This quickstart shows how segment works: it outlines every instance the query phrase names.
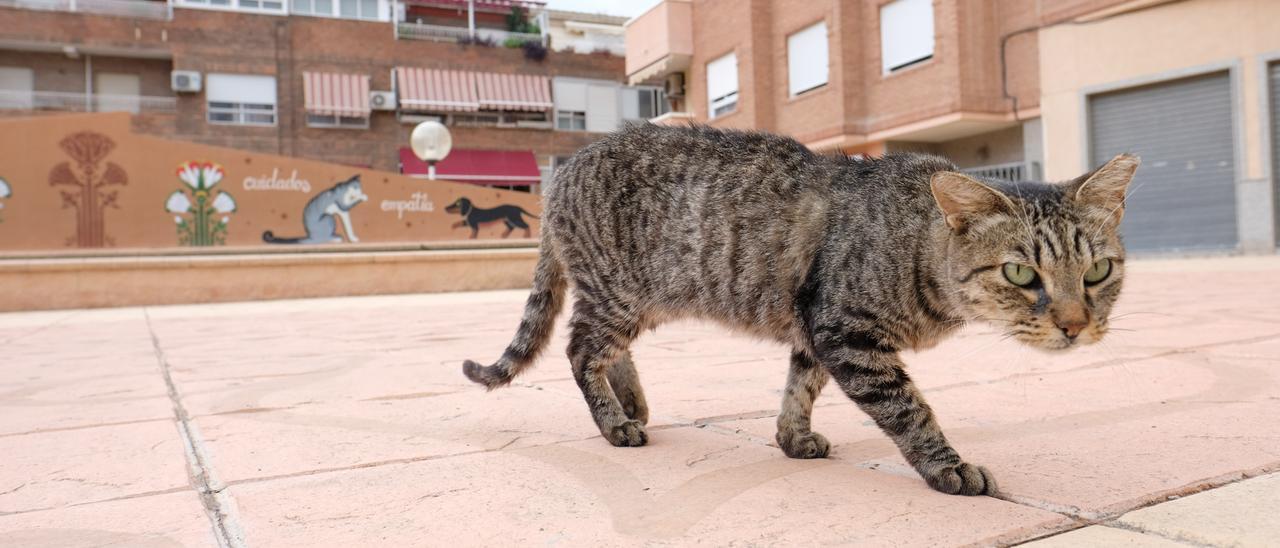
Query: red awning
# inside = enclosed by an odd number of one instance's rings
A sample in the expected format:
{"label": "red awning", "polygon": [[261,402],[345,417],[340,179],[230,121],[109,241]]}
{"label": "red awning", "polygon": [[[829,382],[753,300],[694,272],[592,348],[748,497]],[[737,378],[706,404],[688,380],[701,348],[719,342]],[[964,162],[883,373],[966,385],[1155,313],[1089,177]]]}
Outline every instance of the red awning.
{"label": "red awning", "polygon": [[371,110],[369,100],[369,76],[365,75],[311,72],[304,72],[304,97],[306,111],[313,114],[355,117],[368,117]]}
{"label": "red awning", "polygon": [[[532,151],[477,150],[473,149],[454,149],[446,158],[436,164],[436,175],[438,179],[466,182],[483,185],[526,186],[541,182],[541,174]],[[427,164],[415,156],[409,147],[400,148],[401,169],[402,173],[416,177],[426,177],[428,170]]]}
{"label": "red awning", "polygon": [[549,111],[554,105],[551,99],[549,78],[543,76],[491,73],[476,73],[480,105],[482,109],[510,111],[514,110],[529,111]]}
{"label": "red awning", "polygon": [[482,109],[498,111],[547,111],[554,107],[551,97],[550,80],[548,76],[430,69],[411,67],[395,67],[400,109],[427,112],[475,111]]}
{"label": "red awning", "polygon": [[438,112],[445,111],[477,111],[480,106],[478,99],[475,73],[469,71],[437,70],[409,67],[395,67],[400,108],[405,110]]}

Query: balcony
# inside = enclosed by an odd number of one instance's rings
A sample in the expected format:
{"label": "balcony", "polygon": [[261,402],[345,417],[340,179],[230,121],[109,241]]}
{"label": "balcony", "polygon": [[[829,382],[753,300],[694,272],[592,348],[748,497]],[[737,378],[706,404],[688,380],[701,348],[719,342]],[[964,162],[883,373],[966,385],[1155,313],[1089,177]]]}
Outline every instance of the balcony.
{"label": "balcony", "polygon": [[172,19],[172,10],[169,2],[146,0],[0,0],[0,8],[10,8],[49,11],[71,12],[145,19],[168,20]]}
{"label": "balcony", "polygon": [[630,84],[656,83],[669,74],[687,70],[693,53],[692,26],[692,3],[688,0],[665,0],[629,22],[625,30],[626,54],[625,70]]}
{"label": "balcony", "polygon": [[397,39],[425,40],[447,42],[465,42],[474,40],[479,41],[491,42],[496,45],[504,45],[509,39],[521,42],[535,42],[545,45],[545,38],[541,34],[513,32],[487,28],[476,28],[472,30],[465,27],[458,27],[401,21],[397,21],[395,26]]}
{"label": "balcony", "polygon": [[176,97],[94,94],[70,92],[36,91],[31,92],[0,90],[0,109],[45,110],[87,112],[107,112],[111,111],[172,113],[176,111]]}
{"label": "balcony", "polygon": [[1002,164],[998,164],[961,169],[965,173],[986,178],[1016,182],[1031,180],[1040,180],[1042,176],[1040,163],[1033,161],[1022,161]]}
{"label": "balcony", "polygon": [[[535,42],[544,46],[548,43],[545,36],[547,27],[543,2],[530,0],[405,0],[394,2],[393,7],[396,39],[424,40],[446,42],[483,42],[495,45],[507,45]],[[516,32],[502,29],[508,22],[508,16],[516,9],[523,10],[534,31],[540,28],[542,32]]]}

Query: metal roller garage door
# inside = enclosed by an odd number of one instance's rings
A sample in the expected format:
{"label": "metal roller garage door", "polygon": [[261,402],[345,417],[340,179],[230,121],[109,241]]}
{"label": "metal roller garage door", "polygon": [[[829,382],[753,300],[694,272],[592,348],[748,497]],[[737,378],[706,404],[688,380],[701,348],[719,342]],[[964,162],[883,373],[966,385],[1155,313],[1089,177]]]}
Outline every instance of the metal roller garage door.
{"label": "metal roller garage door", "polygon": [[1269,82],[1270,98],[1272,162],[1271,170],[1273,185],[1274,210],[1276,244],[1280,247],[1280,63],[1275,63],[1269,66],[1270,77]]}
{"label": "metal roller garage door", "polygon": [[1126,245],[1132,251],[1170,251],[1235,248],[1238,241],[1237,235],[1231,87],[1227,72],[1089,96],[1090,151],[1092,165],[1096,166],[1122,152],[1132,152],[1141,156],[1143,163],[1131,187],[1122,227]]}

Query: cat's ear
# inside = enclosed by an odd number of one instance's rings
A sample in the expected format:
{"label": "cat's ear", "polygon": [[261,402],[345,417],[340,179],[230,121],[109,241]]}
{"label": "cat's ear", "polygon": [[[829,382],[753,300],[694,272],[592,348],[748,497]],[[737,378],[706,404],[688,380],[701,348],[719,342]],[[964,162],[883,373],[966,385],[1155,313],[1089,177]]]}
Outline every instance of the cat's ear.
{"label": "cat's ear", "polygon": [[1011,212],[1015,207],[1008,197],[997,190],[969,176],[955,172],[944,171],[935,173],[930,179],[930,186],[937,205],[942,211],[948,226],[957,231],[965,229],[970,223],[998,212]]}
{"label": "cat's ear", "polygon": [[1093,172],[1070,183],[1069,191],[1077,203],[1088,206],[1091,210],[1106,217],[1109,222],[1118,224],[1122,218],[1127,190],[1141,162],[1139,157],[1128,153],[1118,155]]}

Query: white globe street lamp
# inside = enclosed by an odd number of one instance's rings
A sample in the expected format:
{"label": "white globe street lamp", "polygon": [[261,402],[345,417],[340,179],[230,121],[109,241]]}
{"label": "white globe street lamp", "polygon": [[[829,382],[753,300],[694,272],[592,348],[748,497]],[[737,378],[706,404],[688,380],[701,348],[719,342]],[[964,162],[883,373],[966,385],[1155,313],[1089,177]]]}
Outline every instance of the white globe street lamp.
{"label": "white globe street lamp", "polygon": [[410,144],[415,156],[428,163],[428,179],[435,180],[435,163],[445,158],[450,153],[452,145],[452,138],[447,128],[438,121],[426,121],[417,125],[411,133]]}

